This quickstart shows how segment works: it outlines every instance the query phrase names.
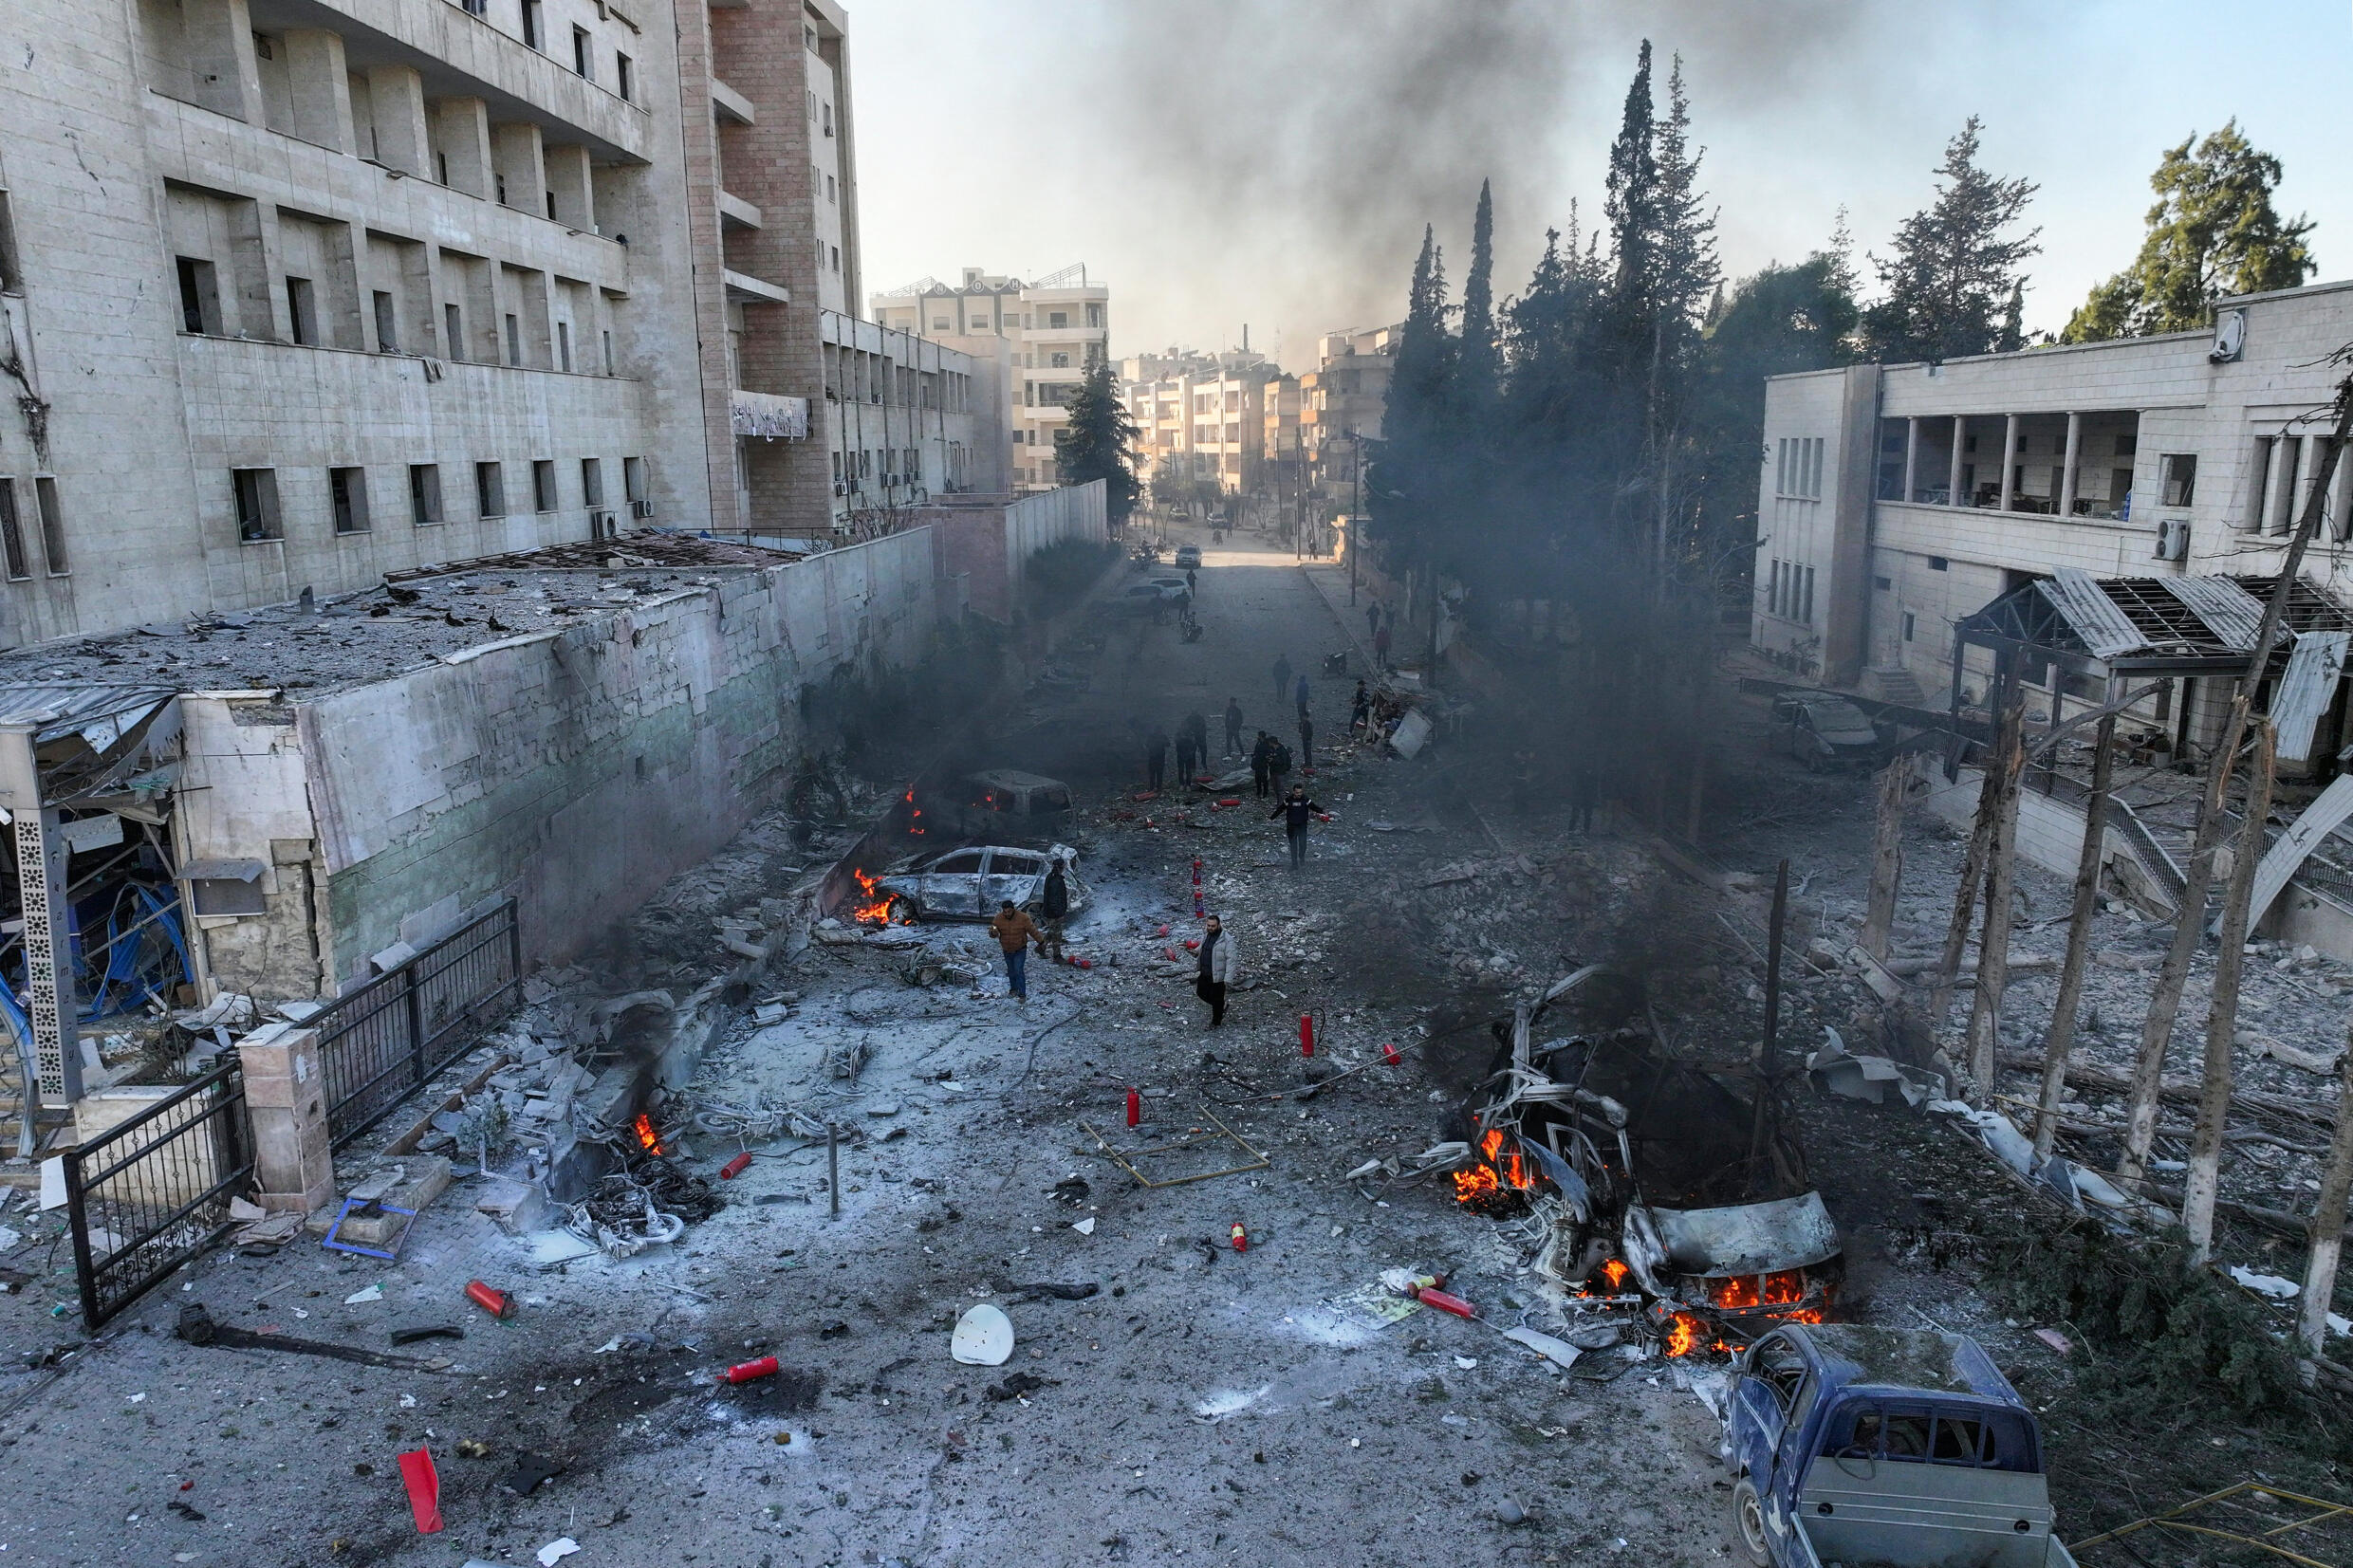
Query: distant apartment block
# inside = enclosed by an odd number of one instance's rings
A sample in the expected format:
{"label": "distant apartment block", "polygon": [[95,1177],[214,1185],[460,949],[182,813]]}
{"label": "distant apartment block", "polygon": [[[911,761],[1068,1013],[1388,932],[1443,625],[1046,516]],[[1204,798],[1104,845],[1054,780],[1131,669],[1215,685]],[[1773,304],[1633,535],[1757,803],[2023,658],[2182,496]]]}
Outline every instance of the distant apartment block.
{"label": "distant apartment block", "polygon": [[[1089,281],[1083,264],[1033,281],[965,267],[956,286],[927,278],[872,299],[871,317],[882,328],[935,341],[970,355],[979,363],[973,374],[1002,382],[1006,488],[1016,493],[1052,488],[1062,482],[1056,470],[1055,437],[1067,425],[1066,407],[1091,363],[1108,359],[1108,286]],[[994,373],[983,368],[992,361],[1002,367]]]}
{"label": "distant apartment block", "polygon": [[1394,357],[1402,325],[1326,334],[1318,340],[1316,368],[1300,376],[1299,444],[1309,477],[1332,502],[1349,504],[1362,453],[1358,441],[1378,441]]}

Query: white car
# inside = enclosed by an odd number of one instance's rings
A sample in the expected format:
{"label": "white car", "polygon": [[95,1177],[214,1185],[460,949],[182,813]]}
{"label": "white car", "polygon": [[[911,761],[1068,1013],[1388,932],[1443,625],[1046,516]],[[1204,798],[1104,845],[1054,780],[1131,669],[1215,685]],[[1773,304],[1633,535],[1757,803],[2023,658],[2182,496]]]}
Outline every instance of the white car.
{"label": "white car", "polygon": [[1051,861],[1062,862],[1072,913],[1083,908],[1087,896],[1077,873],[1077,851],[1059,843],[1046,850],[998,845],[968,846],[920,857],[877,879],[876,890],[888,899],[890,921],[987,921],[996,913],[1002,900],[1010,899],[1018,907],[1035,912]]}

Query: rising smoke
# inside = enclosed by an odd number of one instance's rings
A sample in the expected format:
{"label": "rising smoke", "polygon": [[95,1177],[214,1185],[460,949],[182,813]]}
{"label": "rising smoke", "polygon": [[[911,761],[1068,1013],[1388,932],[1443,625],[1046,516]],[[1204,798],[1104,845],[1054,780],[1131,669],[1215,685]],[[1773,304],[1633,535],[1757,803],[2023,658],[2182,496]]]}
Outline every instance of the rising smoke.
{"label": "rising smoke", "polygon": [[[1443,243],[1464,233],[1481,177],[1493,177],[1499,198],[1498,291],[1516,289],[1535,259],[1546,225],[1566,221],[1569,198],[1579,196],[1589,222],[1598,215],[1602,164],[1640,36],[1653,32],[1663,55],[1678,48],[1738,64],[1741,80],[1788,83],[1784,65],[1832,54],[1854,11],[1826,0],[1759,6],[1740,0],[1688,0],[1668,8],[1555,0],[1121,0],[1114,11],[1101,131],[1132,211],[1184,265],[1171,267],[1154,313],[1162,321],[1225,324],[1237,298],[1269,302],[1281,319],[1256,324],[1255,343],[1272,347],[1272,328],[1285,331],[1287,368],[1305,368],[1315,333],[1398,320],[1422,224],[1436,221]],[[1460,251],[1450,244],[1450,273],[1460,278]]]}

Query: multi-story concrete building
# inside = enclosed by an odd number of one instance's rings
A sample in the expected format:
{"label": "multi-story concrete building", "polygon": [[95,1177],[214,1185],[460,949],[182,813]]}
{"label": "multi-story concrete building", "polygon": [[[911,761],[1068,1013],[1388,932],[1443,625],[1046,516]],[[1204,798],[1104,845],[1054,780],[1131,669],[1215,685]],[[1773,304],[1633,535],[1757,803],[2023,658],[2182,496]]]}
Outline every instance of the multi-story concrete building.
{"label": "multi-story concrete building", "polygon": [[1002,492],[1003,410],[994,400],[996,378],[975,378],[973,358],[938,343],[829,310],[823,313],[824,399],[820,412],[831,462],[831,519],[834,531],[863,539],[906,524],[907,508],[941,495],[971,491]]}
{"label": "multi-story concrete building", "polygon": [[[390,571],[654,525],[820,535],[851,526],[831,504],[832,459],[806,430],[835,341],[824,323],[858,298],[856,196],[844,16],[830,0],[142,0],[116,9],[28,5],[0,21],[0,281],[17,411],[0,424],[0,641],[24,642],[363,586]],[[949,440],[920,471],[947,476]],[[917,377],[965,373],[925,359]]]}
{"label": "multi-story concrete building", "polygon": [[[1892,700],[1943,705],[1951,696],[1955,622],[2026,581],[2075,567],[2097,579],[2182,580],[2275,576],[2317,469],[2337,367],[2328,356],[2353,339],[2353,282],[2222,301],[2216,329],[1922,364],[1863,365],[1776,378],[1768,382],[1751,643],[1795,673]],[[2324,584],[2353,570],[2353,474],[2340,467],[2306,575]],[[1992,669],[1987,649],[1969,647],[1962,667],[1963,695],[1982,697]]]}
{"label": "multi-story concrete building", "polygon": [[1261,353],[1244,349],[1211,355],[1170,349],[1166,354],[1139,356],[1122,364],[1131,374],[1122,394],[1138,430],[1135,451],[1139,472],[1148,478],[1168,472],[1182,482],[1214,481],[1229,494],[1254,494],[1264,483],[1269,459],[1284,450],[1286,434],[1295,447],[1298,426],[1298,387]]}
{"label": "multi-story concrete building", "polygon": [[1003,353],[1007,484],[1017,493],[1059,485],[1054,439],[1066,425],[1066,406],[1090,364],[1108,358],[1108,285],[1089,283],[1083,264],[1030,282],[966,267],[956,286],[927,278],[874,298],[871,316],[882,327],[936,341],[987,362]]}
{"label": "multi-story concrete building", "polygon": [[1358,442],[1378,440],[1394,356],[1402,325],[1326,334],[1318,340],[1318,367],[1300,376],[1299,442],[1309,477],[1332,502],[1346,504],[1362,458]]}

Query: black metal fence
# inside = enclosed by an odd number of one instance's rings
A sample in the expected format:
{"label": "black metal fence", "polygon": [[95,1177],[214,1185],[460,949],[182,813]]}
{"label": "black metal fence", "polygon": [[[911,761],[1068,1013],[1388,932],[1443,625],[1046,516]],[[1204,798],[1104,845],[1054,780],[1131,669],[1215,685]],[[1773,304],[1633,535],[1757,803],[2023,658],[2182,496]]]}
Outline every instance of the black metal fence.
{"label": "black metal fence", "polygon": [[359,989],[336,1000],[307,1023],[317,1034],[327,1098],[327,1120],[333,1146],[340,1149],[382,1118],[519,1002],[521,973],[520,937],[515,902],[510,898]]}
{"label": "black metal fence", "polygon": [[240,1068],[232,1061],[62,1156],[84,1327],[95,1329],[216,1240],[232,1224],[230,1201],[246,1193],[253,1173],[252,1147]]}

